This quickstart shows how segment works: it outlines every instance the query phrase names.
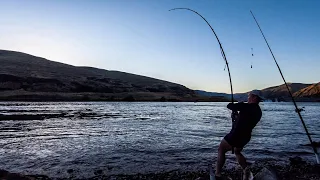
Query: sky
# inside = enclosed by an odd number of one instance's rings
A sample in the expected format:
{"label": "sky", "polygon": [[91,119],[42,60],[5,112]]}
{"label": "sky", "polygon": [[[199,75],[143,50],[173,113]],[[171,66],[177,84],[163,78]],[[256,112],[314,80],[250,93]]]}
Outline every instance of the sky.
{"label": "sky", "polygon": [[164,0],[27,0],[0,0],[0,49],[18,51],[46,58],[55,61],[78,66],[88,66],[111,70],[122,71],[151,77],[181,84],[189,88],[209,91],[230,93],[230,86],[228,72],[224,70],[225,62],[221,55],[218,43],[209,27],[200,17],[190,11],[182,10],[168,11],[169,9],[181,7],[194,9],[204,16],[215,30],[222,44],[229,63],[234,92],[238,93],[283,84],[281,76],[262,36],[250,13],[250,9],[254,13],[270,45],[287,82],[312,83],[319,82],[320,62],[320,10],[320,1],[312,0]]}

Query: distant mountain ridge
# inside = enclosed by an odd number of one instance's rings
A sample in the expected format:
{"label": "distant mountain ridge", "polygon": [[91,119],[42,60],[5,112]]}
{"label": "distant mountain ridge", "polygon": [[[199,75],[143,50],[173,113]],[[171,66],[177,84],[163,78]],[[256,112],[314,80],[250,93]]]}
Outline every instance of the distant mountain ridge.
{"label": "distant mountain ridge", "polygon": [[[318,83],[311,84],[295,83],[287,83],[290,90],[295,100],[300,101],[320,101],[320,82]],[[285,84],[275,86],[262,89],[263,90],[258,90],[263,97],[270,101],[291,101],[290,95],[287,89]],[[230,94],[223,93],[209,92],[197,90],[196,93],[198,93],[207,96],[223,96],[227,98],[230,98]],[[234,96],[235,100],[240,101],[246,101],[248,96],[249,91],[244,93],[238,93],[234,94]]]}

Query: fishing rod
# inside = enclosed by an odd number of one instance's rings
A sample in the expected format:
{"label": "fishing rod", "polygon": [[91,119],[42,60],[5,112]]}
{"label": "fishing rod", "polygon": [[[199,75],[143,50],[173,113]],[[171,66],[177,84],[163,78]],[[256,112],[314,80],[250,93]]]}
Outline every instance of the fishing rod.
{"label": "fishing rod", "polygon": [[[225,61],[227,68],[229,77],[231,92],[231,100],[233,104],[234,102],[233,90],[231,76],[229,66],[229,64],[226,57],[224,50],[220,41],[217,35],[214,30],[210,24],[201,14],[196,11],[189,8],[174,8],[169,10],[169,11],[178,10],[187,10],[192,12],[196,14],[202,18],[207,24],[210,28],[214,34],[218,42],[220,47],[220,51],[222,56]],[[233,126],[238,114],[238,112],[233,110],[232,111],[232,126]],[[234,147],[232,147],[232,155],[234,152]],[[210,168],[212,168],[211,165]],[[212,171],[211,169],[210,172]],[[212,177],[212,174],[211,175]]]}
{"label": "fishing rod", "polygon": [[[222,56],[225,61],[227,68],[229,76],[230,85],[231,91],[231,99],[232,103],[234,103],[234,99],[232,83],[230,71],[229,66],[224,50],[220,41],[217,35],[212,27],[209,23],[201,14],[196,11],[189,8],[172,8],[174,9],[170,9],[169,11],[178,10],[187,10],[193,12],[202,18],[207,24],[210,28],[214,34],[219,44],[221,53]],[[235,113],[237,112],[232,112]]]}
{"label": "fishing rod", "polygon": [[296,114],[297,112],[299,116],[305,130],[312,147],[315,155],[316,157],[317,164],[319,164],[319,157],[317,151],[317,149],[314,144],[309,133],[305,123],[302,117],[300,111],[301,113],[302,109],[299,109],[297,105],[289,88],[285,80],[281,70],[272,51],[260,26],[251,10],[250,11],[262,35],[268,47],[277,66],[283,80],[290,95],[296,109],[295,110]]}

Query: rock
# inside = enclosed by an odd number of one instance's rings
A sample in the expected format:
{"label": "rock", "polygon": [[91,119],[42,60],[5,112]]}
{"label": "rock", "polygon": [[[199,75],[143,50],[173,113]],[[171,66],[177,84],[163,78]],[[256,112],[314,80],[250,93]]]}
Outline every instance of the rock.
{"label": "rock", "polygon": [[0,179],[3,180],[34,180],[34,178],[22,175],[15,173],[11,173],[7,171],[3,170],[0,170]]}
{"label": "rock", "polygon": [[256,180],[279,180],[279,179],[275,171],[276,170],[274,170],[270,168],[263,168],[259,173],[258,172],[254,178]]}
{"label": "rock", "polygon": [[206,180],[206,179],[202,177],[199,177],[194,180]]}
{"label": "rock", "polygon": [[69,173],[73,173],[73,169],[69,169],[68,168],[67,173],[71,174]]}
{"label": "rock", "polygon": [[294,158],[289,158],[290,164],[292,166],[296,165],[305,164],[305,160],[304,162],[301,157],[292,157]]}
{"label": "rock", "polygon": [[104,172],[101,170],[97,170],[93,173],[96,175],[100,175]]}
{"label": "rock", "polygon": [[5,170],[0,169],[0,176],[1,178],[7,175],[9,172]]}

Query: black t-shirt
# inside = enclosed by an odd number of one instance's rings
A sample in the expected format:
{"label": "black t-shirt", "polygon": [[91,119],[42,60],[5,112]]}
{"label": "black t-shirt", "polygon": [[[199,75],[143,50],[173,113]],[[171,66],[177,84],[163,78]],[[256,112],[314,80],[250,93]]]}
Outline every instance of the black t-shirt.
{"label": "black t-shirt", "polygon": [[239,116],[235,121],[232,128],[231,133],[237,136],[248,137],[246,136],[251,136],[252,129],[253,129],[260,120],[262,115],[262,112],[259,105],[255,103],[238,103],[234,104],[230,102],[227,106],[228,109],[235,111],[239,111]]}

